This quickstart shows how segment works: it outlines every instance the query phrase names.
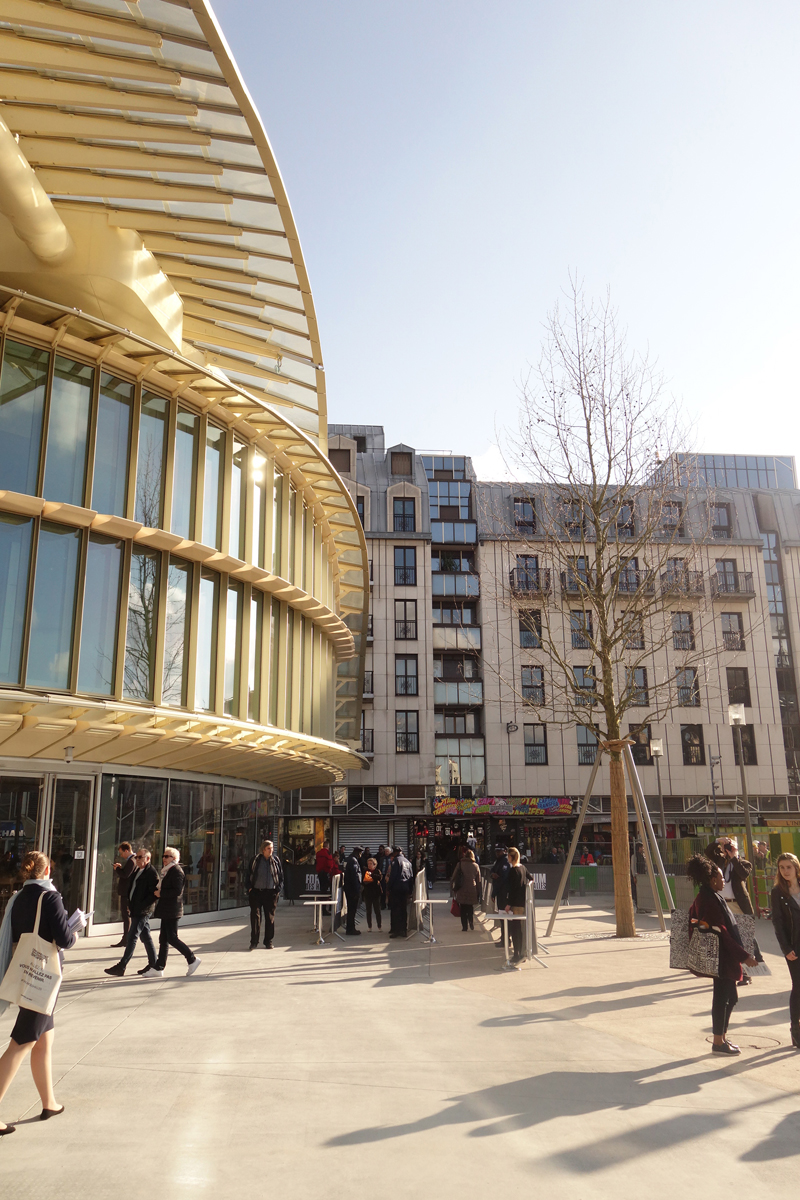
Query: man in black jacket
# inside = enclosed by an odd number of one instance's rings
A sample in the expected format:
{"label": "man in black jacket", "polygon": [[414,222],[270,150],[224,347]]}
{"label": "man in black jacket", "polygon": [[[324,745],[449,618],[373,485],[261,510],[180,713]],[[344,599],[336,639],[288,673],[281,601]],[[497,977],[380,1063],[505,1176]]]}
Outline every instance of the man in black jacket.
{"label": "man in black jacket", "polygon": [[413,867],[398,845],[392,848],[392,862],[389,874],[388,887],[388,898],[390,913],[390,938],[406,937],[408,930],[408,905],[414,885]]}
{"label": "man in black jacket", "polygon": [[133,849],[130,842],[125,841],[120,844],[118,850],[122,863],[114,863],[114,872],[116,873],[117,889],[123,926],[122,938],[114,945],[121,947],[126,945],[130,927],[130,919],[128,905],[128,895],[131,877],[136,867]]}
{"label": "man in black jacket", "polygon": [[261,912],[264,911],[264,945],[268,950],[273,948],[275,914],[283,880],[283,870],[279,857],[275,855],[272,841],[264,840],[260,851],[251,862],[248,874],[248,896],[250,905],[251,923],[250,951],[257,948],[260,934]]}
{"label": "man in black jacket", "polygon": [[355,927],[356,913],[360,903],[363,877],[360,858],[364,850],[359,846],[354,846],[345,866],[344,877],[344,892],[347,903],[346,924],[346,935],[353,936],[360,935],[360,931]]}
{"label": "man in black jacket", "polygon": [[104,970],[108,975],[119,977],[124,976],[128,964],[133,955],[137,941],[141,938],[148,957],[148,965],[137,973],[143,975],[147,972],[156,971],[156,953],[150,930],[149,920],[155,905],[155,893],[159,883],[158,873],[150,863],[151,855],[149,850],[138,850],[135,856],[135,868],[131,876],[128,898],[131,922],[125,951],[119,963]]}

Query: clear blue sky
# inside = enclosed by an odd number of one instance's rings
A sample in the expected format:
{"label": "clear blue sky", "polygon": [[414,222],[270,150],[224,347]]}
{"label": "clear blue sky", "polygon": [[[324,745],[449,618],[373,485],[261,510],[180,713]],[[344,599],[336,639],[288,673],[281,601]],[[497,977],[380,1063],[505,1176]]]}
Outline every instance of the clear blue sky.
{"label": "clear blue sky", "polygon": [[800,4],[774,0],[765,5],[724,0],[296,0],[215,0],[215,10],[265,122],[296,215],[318,313],[332,421],[385,424],[389,440],[486,456],[498,427],[514,424],[520,377],[538,354],[544,318],[574,270],[594,294],[610,289],[634,345],[652,352],[697,425],[696,448],[721,452],[800,453],[798,426],[798,185],[800,181]]}

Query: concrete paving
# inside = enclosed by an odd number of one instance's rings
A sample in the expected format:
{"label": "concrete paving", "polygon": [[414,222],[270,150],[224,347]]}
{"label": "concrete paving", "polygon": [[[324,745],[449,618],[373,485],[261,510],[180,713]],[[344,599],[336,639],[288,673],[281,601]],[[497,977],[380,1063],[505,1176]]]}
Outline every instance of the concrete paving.
{"label": "concrete paving", "polygon": [[[609,911],[580,904],[563,910],[542,961],[508,974],[486,928],[465,935],[444,906],[437,907],[437,944],[393,941],[376,932],[321,948],[314,944],[308,908],[280,906],[275,950],[247,952],[248,931],[240,918],[183,930],[204,961],[194,978],[184,978],[184,961],[172,953],[164,981],[111,980],[101,972],[119,956],[106,939],[90,939],[70,953],[56,1018],[56,1091],[66,1113],[43,1124],[28,1067],[23,1069],[0,1107],[2,1120],[20,1122],[16,1134],[0,1140],[1,1193],[10,1199],[262,1195],[304,1200],[355,1189],[388,1195],[461,1197],[465,1190],[520,1195],[519,1185],[581,1200],[610,1197],[670,1197],[722,1182],[749,1195],[771,1195],[786,1184],[800,1148],[800,1058],[788,1038],[788,972],[767,924],[757,932],[773,973],[742,990],[731,1028],[744,1053],[731,1060],[710,1055],[710,984],[668,969],[668,945],[653,918],[641,918],[639,939],[618,942]],[[0,1021],[0,1036],[9,1034],[12,1013]]]}

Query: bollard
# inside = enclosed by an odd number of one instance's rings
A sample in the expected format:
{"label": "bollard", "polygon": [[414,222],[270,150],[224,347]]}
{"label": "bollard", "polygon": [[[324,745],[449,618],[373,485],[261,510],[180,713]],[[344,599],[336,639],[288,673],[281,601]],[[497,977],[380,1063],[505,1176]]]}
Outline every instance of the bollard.
{"label": "bollard", "polygon": [[585,876],[579,876],[579,894],[581,897],[585,897],[586,891],[585,880]]}

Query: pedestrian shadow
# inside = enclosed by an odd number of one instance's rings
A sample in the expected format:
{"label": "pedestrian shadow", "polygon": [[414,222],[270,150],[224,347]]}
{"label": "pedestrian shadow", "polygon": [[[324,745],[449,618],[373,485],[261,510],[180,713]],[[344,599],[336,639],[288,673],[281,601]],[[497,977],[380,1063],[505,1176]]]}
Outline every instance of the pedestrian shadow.
{"label": "pedestrian shadow", "polygon": [[783,1117],[774,1128],[769,1136],[741,1155],[740,1160],[746,1162],[765,1162],[785,1158],[796,1157],[800,1138],[800,1113],[790,1113]]}

